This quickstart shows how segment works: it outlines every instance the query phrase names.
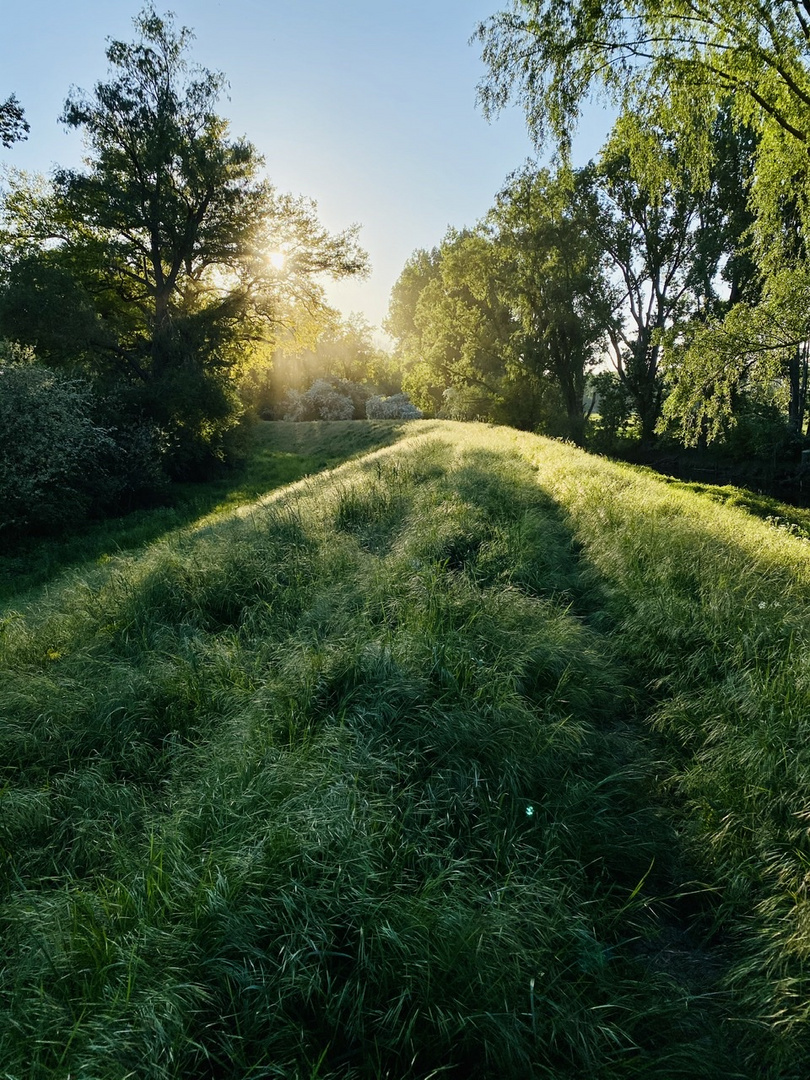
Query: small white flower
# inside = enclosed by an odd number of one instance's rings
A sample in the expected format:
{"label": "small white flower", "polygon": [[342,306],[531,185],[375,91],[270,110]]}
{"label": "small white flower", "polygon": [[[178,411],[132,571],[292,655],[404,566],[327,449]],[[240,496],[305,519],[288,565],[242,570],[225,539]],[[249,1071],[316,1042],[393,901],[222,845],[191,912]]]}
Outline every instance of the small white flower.
{"label": "small white flower", "polygon": [[762,609],[766,608],[766,602],[762,601],[763,602],[759,602],[758,606],[761,610]]}
{"label": "small white flower", "polygon": [[527,816],[529,817],[533,816],[534,812],[534,807],[531,805],[527,805],[525,811]]}

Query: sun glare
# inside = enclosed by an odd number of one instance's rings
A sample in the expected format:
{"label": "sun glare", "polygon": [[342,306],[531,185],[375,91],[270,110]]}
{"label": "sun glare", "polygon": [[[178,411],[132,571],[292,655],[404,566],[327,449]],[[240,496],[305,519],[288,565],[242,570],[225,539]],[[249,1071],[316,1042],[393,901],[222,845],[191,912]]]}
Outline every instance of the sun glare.
{"label": "sun glare", "polygon": [[285,252],[280,251],[273,251],[268,254],[268,260],[275,269],[280,270],[284,268],[286,260]]}

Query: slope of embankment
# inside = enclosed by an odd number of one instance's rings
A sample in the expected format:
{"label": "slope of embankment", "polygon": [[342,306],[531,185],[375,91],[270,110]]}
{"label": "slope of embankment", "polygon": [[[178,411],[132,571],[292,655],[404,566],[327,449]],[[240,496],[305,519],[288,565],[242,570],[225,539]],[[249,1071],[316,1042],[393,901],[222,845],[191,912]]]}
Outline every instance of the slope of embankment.
{"label": "slope of embankment", "polygon": [[5,1077],[204,1078],[651,1077],[804,1078],[810,1071],[808,898],[810,545],[743,513],[555,442],[480,425],[417,423],[399,429],[399,442],[101,565],[77,571],[0,613],[0,1070]]}

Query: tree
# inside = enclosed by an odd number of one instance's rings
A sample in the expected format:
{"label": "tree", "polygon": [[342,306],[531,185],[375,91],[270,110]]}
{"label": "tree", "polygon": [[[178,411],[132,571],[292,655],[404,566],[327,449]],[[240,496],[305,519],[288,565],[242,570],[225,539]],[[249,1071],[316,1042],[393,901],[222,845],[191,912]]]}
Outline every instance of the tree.
{"label": "tree", "polygon": [[523,106],[530,129],[538,144],[553,140],[566,154],[584,100],[602,91],[625,112],[639,112],[667,130],[678,131],[678,153],[697,181],[708,187],[714,152],[722,145],[714,130],[718,110],[726,109],[730,125],[743,129],[753,140],[752,206],[755,210],[760,264],[782,265],[773,234],[785,223],[785,202],[791,203],[795,227],[807,236],[810,220],[810,6],[803,0],[667,0],[610,0],[512,0],[511,7],[479,25],[477,35],[490,73],[478,89],[485,112],[491,116],[514,98]]}
{"label": "tree", "polygon": [[495,113],[514,96],[522,105],[538,142],[550,136],[567,147],[585,97],[602,88],[624,109],[645,103],[648,115],[655,108],[699,120],[705,135],[720,102],[731,100],[735,116],[757,131],[778,130],[807,149],[810,145],[810,76],[806,62],[810,37],[810,7],[802,0],[687,0],[611,0],[512,0],[510,8],[479,24],[477,33],[490,74],[479,90],[485,111]]}
{"label": "tree", "polygon": [[488,218],[502,259],[502,297],[518,319],[519,332],[514,341],[511,363],[512,373],[525,372],[540,380],[552,380],[560,391],[567,420],[567,436],[577,443],[584,443],[586,418],[584,402],[586,374],[596,361],[598,351],[614,321],[615,294],[606,276],[607,265],[596,227],[600,214],[598,203],[585,184],[583,174],[561,169],[555,173],[526,169],[512,176],[506,188],[500,193]]}
{"label": "tree", "polygon": [[504,419],[506,370],[516,321],[500,289],[500,254],[493,238],[480,230],[449,230],[441,245],[431,252],[417,251],[409,260],[393,290],[386,328],[398,343],[398,354],[403,367],[403,385],[420,407],[432,413],[442,412],[447,390],[459,391],[468,400],[472,414]]}
{"label": "tree", "polygon": [[737,407],[743,396],[779,409],[786,416],[788,430],[794,438],[803,434],[807,408],[808,381],[810,374],[810,276],[788,269],[767,279],[761,300],[755,304],[737,303],[723,319],[715,318],[689,326],[670,351],[667,367],[672,389],[665,406],[665,419],[686,445],[695,445],[704,438],[708,443],[723,438],[736,422]]}
{"label": "tree", "polygon": [[704,200],[678,162],[676,142],[656,125],[627,112],[619,118],[596,166],[590,166],[580,174],[580,186],[599,207],[590,213],[593,237],[606,255],[612,275],[621,282],[616,319],[607,324],[614,367],[639,419],[642,445],[651,444],[660,415],[663,391],[660,364],[663,332],[688,313],[702,291],[704,304],[713,291],[714,268],[705,265],[696,275],[696,251],[701,233],[696,229]]}
{"label": "tree", "polygon": [[0,102],[0,144],[7,148],[11,147],[15,142],[25,140],[30,127],[24,116],[24,112],[15,95],[11,94],[5,101]]}
{"label": "tree", "polygon": [[756,303],[762,292],[762,272],[755,243],[756,215],[751,196],[754,181],[759,138],[749,126],[735,122],[730,101],[722,103],[713,123],[711,137],[711,165],[706,188],[700,193],[691,277],[694,290],[703,297],[703,314],[718,316],[740,302]]}
{"label": "tree", "polygon": [[[192,34],[148,7],[134,20],[139,36],[132,44],[112,40],[107,50],[111,76],[89,95],[76,92],[66,102],[63,121],[83,131],[89,150],[86,170],[58,170],[51,190],[37,200],[13,187],[5,207],[11,226],[6,246],[12,263],[7,281],[14,288],[26,274],[29,285],[47,292],[47,274],[54,266],[79,284],[97,322],[80,346],[96,375],[107,374],[139,389],[142,406],[165,428],[178,446],[212,445],[237,415],[232,376],[253,342],[267,335],[267,328],[290,322],[298,305],[312,310],[325,307],[319,276],[362,273],[366,265],[353,228],[333,237],[318,223],[313,203],[279,194],[259,175],[263,161],[249,141],[229,138],[227,123],[215,112],[224,77],[189,63],[187,53]],[[18,330],[6,307],[5,334]]]}

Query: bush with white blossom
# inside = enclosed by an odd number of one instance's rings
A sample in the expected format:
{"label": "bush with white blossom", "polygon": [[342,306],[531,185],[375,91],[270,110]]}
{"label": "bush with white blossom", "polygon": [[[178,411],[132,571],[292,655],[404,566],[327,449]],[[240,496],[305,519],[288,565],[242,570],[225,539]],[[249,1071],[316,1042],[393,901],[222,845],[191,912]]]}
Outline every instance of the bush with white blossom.
{"label": "bush with white blossom", "polygon": [[284,419],[288,421],[299,421],[320,419],[332,421],[353,419],[354,413],[354,404],[351,397],[341,393],[329,382],[323,379],[317,379],[305,393],[294,390],[287,391],[284,403]]}
{"label": "bush with white blossom", "polygon": [[109,432],[94,421],[92,391],[86,382],[49,369],[35,360],[33,351],[3,342],[0,347],[0,530],[53,526],[83,517],[93,497],[88,482],[100,457],[114,448]]}
{"label": "bush with white blossom", "polygon": [[389,397],[373,396],[369,398],[366,404],[366,415],[368,419],[420,419],[423,415],[422,411],[413,405],[408,395],[404,393],[398,393]]}

